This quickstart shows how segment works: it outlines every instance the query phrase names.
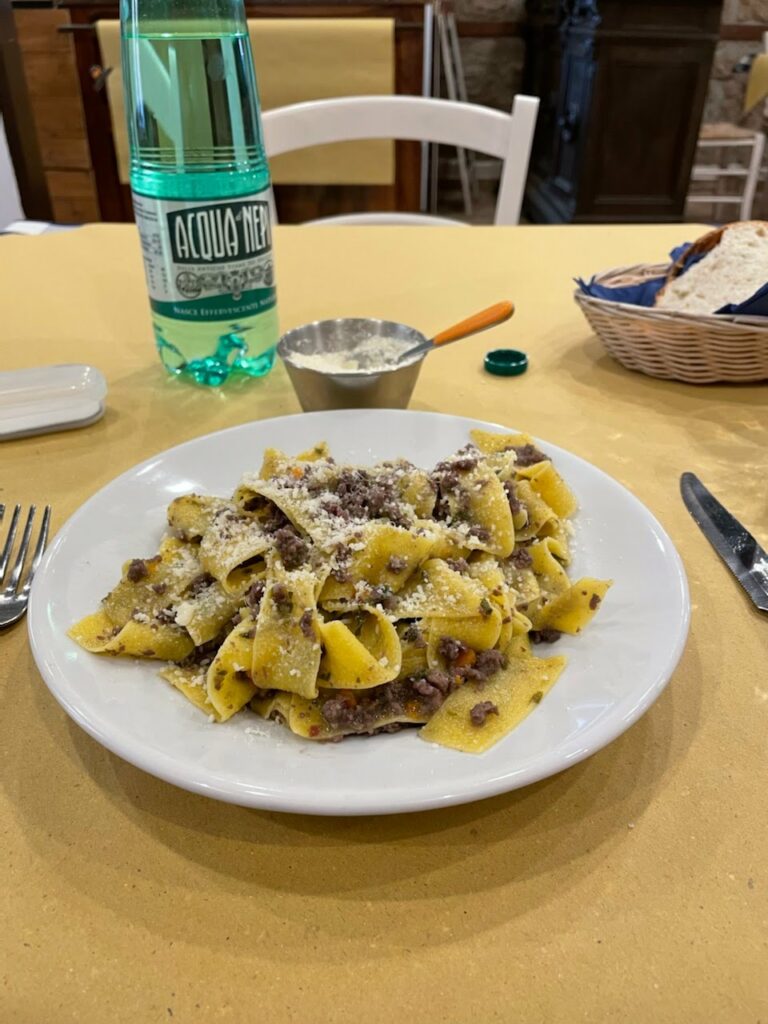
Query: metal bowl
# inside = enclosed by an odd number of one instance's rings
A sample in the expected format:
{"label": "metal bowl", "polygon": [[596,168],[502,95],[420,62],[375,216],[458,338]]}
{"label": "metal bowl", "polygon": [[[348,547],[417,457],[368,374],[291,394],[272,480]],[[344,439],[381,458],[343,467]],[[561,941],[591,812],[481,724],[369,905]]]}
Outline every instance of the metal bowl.
{"label": "metal bowl", "polygon": [[356,348],[372,337],[392,339],[401,344],[404,351],[426,340],[422,333],[404,324],[377,319],[355,318],[341,318],[310,323],[293,329],[281,337],[277,350],[285,365],[303,410],[307,412],[343,408],[406,408],[410,399],[425,355],[416,355],[403,364],[390,369],[373,371],[361,370],[340,371],[320,369],[297,365],[293,360],[294,355],[310,355],[341,352],[353,354]]}

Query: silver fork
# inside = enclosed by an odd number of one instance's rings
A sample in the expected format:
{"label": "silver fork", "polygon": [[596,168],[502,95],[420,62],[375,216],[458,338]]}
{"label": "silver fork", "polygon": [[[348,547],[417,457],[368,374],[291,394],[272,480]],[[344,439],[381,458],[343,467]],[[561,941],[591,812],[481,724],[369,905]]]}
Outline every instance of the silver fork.
{"label": "silver fork", "polygon": [[[51,509],[49,505],[45,507],[39,534],[26,580],[23,586],[19,586],[30,542],[36,506],[31,504],[27,517],[13,568],[6,584],[0,592],[0,629],[10,626],[22,618],[27,609],[32,580],[42,557],[48,534]],[[0,556],[0,586],[2,586],[12,553],[16,534],[21,514],[21,506],[17,504],[14,509],[7,537]],[[0,503],[0,523],[5,515],[5,506]]]}

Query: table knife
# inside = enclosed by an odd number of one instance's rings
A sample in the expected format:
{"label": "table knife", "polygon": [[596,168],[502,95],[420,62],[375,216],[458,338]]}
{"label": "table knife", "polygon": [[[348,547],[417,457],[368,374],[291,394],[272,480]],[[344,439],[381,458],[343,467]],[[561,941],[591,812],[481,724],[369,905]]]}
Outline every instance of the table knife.
{"label": "table knife", "polygon": [[768,555],[758,542],[712,494],[692,472],[684,472],[680,480],[681,494],[686,507],[710,543],[734,575],[759,610],[768,612]]}

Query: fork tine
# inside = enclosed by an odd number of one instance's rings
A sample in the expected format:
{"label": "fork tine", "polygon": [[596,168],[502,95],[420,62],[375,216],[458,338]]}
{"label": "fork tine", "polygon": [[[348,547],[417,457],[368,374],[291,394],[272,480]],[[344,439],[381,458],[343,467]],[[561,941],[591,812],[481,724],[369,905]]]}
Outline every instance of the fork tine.
{"label": "fork tine", "polygon": [[22,572],[24,563],[29,545],[33,520],[35,515],[36,509],[36,505],[31,505],[29,510],[14,566],[12,572],[5,590],[6,593],[11,593],[15,591]]}
{"label": "fork tine", "polygon": [[37,542],[26,581],[22,589],[22,595],[28,595],[30,590],[33,578],[41,560],[46,544],[48,535],[51,511],[51,507],[47,505],[44,510],[43,518]]}
{"label": "fork tine", "polygon": [[17,526],[21,510],[21,506],[17,504],[15,507],[11,522],[7,539],[4,547],[0,556],[0,583],[2,583],[5,574],[15,538]]}

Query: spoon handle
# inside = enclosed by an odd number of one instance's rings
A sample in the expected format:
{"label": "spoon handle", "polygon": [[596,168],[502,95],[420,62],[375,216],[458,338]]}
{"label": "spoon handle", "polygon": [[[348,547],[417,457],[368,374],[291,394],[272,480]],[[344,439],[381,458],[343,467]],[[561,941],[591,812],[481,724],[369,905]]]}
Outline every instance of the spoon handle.
{"label": "spoon handle", "polygon": [[502,301],[491,306],[440,332],[433,337],[431,344],[435,347],[455,341],[483,331],[506,321],[514,314],[514,304],[509,301]]}

